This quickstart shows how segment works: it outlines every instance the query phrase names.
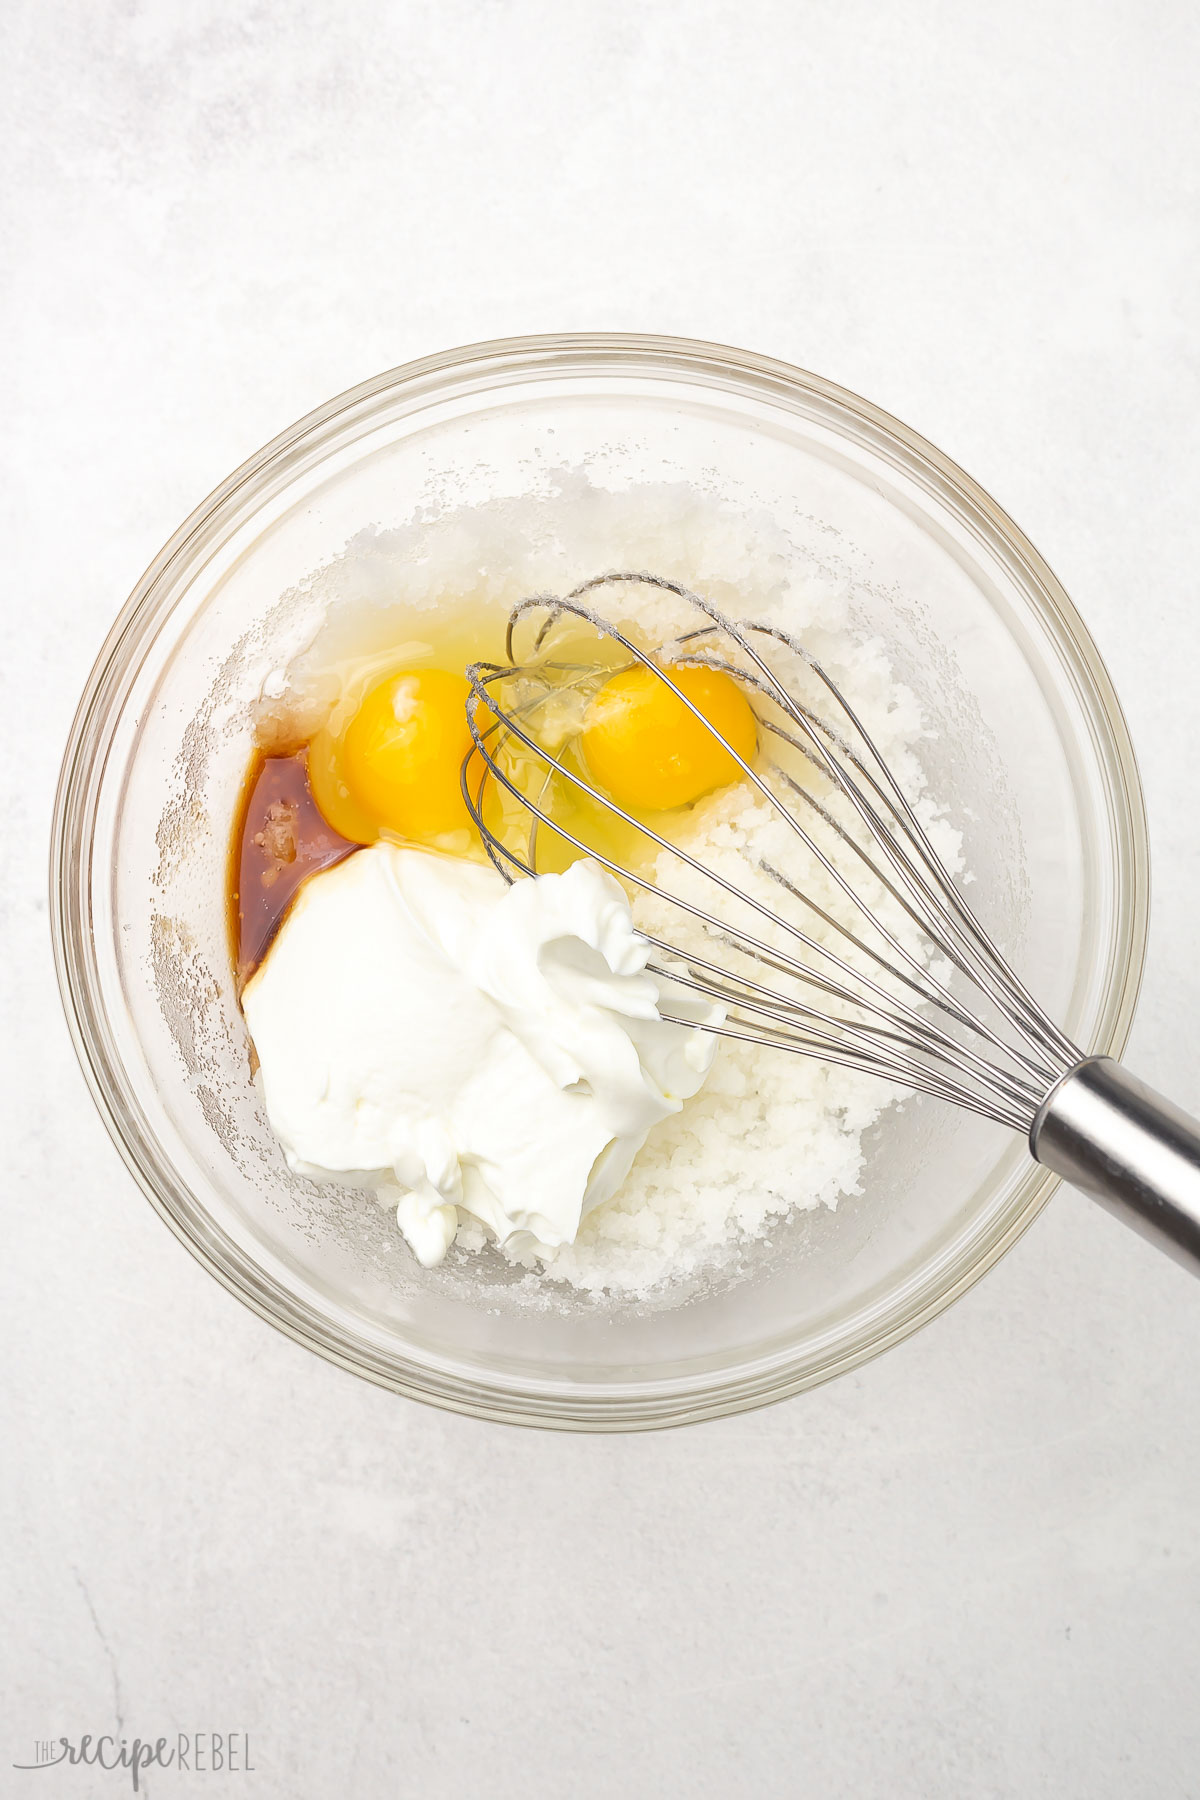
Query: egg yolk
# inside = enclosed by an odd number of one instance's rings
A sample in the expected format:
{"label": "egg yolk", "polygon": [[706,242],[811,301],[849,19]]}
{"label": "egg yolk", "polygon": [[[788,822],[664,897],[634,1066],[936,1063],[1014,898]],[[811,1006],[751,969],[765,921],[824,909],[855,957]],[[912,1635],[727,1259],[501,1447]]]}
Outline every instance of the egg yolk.
{"label": "egg yolk", "polygon": [[423,668],[394,672],[368,690],[343,731],[314,744],[310,758],[310,777],[317,802],[330,824],[353,841],[370,842],[385,832],[426,843],[475,828],[461,791],[460,771],[473,743],[465,707],[471,684],[464,676],[439,669]]}
{"label": "egg yolk", "polygon": [[[655,672],[641,664],[613,675],[589,702],[580,743],[590,774],[620,806],[637,811],[667,810],[683,806],[717,788],[739,780],[743,773],[730,748],[749,763],[755,754],[758,733],[754,713],[737,681],[720,671],[693,665],[667,668],[666,673],[703,716],[700,720]],[[706,719],[725,742],[720,742],[702,721]]]}

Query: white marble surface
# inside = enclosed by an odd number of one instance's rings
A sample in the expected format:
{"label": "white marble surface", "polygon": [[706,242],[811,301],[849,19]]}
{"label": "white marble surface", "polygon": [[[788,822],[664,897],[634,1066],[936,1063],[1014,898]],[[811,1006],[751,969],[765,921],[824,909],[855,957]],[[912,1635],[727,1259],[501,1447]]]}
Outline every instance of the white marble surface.
{"label": "white marble surface", "polygon": [[916,0],[451,0],[353,4],[9,0],[5,65],[3,876],[6,1140],[4,1610],[0,1791],[41,1796],[123,1793],[126,1777],[8,1770],[50,1732],[249,1730],[254,1775],[151,1775],[151,1795],[581,1797],[643,1795],[1174,1800],[1199,1793],[1200,1288],[1082,1201],[1063,1194],[1000,1269],[938,1324],[859,1374],[768,1412],[668,1435],[587,1440],[489,1427],[398,1401],[311,1357],[240,1307],[181,1250],[134,1190],[91,1109],[60,1018],[47,941],[44,856],[57,761],[76,697],[110,618],[159,542],[230,466],[314,403],[376,370],[437,347],[514,331],[598,327],[688,332],[772,351],[868,394],[932,437],[1007,504],[1067,583],[1110,661],[1142,756],[1157,864],[1153,954],[1131,1057],[1186,1102],[1200,1106],[1196,666],[1200,643],[1197,14],[1185,0],[1011,0],[1003,7]]}

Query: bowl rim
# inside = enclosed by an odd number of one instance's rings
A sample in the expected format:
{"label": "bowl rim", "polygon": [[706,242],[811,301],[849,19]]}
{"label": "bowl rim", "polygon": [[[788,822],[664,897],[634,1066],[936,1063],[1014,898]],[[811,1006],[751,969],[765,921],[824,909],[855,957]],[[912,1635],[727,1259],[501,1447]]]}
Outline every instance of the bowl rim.
{"label": "bowl rim", "polygon": [[595,1395],[579,1388],[568,1398],[550,1383],[503,1391],[404,1357],[383,1355],[323,1320],[238,1252],[228,1257],[198,1239],[171,1205],[131,1136],[115,1054],[110,1055],[94,971],[94,942],[87,922],[93,812],[123,692],[172,604],[160,590],[168,573],[198,540],[208,540],[242,491],[260,484],[299,446],[385,395],[435,393],[449,374],[459,378],[473,366],[503,377],[640,364],[649,372],[729,377],[767,399],[784,392],[807,394],[849,416],[873,445],[890,442],[903,452],[908,468],[969,519],[981,520],[1019,566],[1047,628],[1088,678],[1085,709],[1107,738],[1110,809],[1124,891],[1118,895],[1125,954],[1111,980],[1089,1053],[1120,1056],[1129,1036],[1144,968],[1149,914],[1149,848],[1143,792],[1128,727],[1108,671],[1077,609],[1031,541],[983,488],[924,437],[873,403],[832,381],[772,357],[702,340],[637,333],[539,333],[467,344],[410,361],[361,382],[310,411],[248,458],[195,507],[147,567],[104,638],[70,727],[55,798],[50,841],[50,920],[57,980],[71,1038],[89,1091],[119,1154],[158,1214],[209,1273],[266,1321],[327,1360],[407,1397],[492,1421],[587,1431],[651,1429],[713,1418],[781,1400],[859,1366],[927,1324],[958,1299],[1010,1249],[1049,1200],[1059,1178],[1032,1162],[1010,1199],[1005,1223],[956,1276],[889,1323],[812,1368],[783,1352],[744,1374],[662,1381],[656,1389],[607,1387]]}

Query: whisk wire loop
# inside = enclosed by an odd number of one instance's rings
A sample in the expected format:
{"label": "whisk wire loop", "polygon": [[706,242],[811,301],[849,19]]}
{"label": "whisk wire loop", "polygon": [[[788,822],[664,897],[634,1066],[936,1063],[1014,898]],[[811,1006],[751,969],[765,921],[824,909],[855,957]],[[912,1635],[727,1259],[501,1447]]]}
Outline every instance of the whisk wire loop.
{"label": "whisk wire loop", "polygon": [[[1080,1053],[1034,1002],[966,901],[919,819],[914,805],[837,684],[796,639],[773,624],[731,621],[712,602],[665,577],[630,570],[594,577],[565,596],[530,595],[509,614],[504,664],[480,662],[469,669],[473,699],[467,710],[474,749],[462,765],[462,791],[492,863],[508,881],[537,873],[541,829],[699,927],[702,938],[740,961],[800,986],[791,992],[707,956],[691,941],[676,943],[643,928],[644,941],[667,960],[648,965],[661,980],[717,1003],[724,1015],[703,1027],[739,1041],[772,1045],[877,1076],[1027,1132],[1049,1088],[1079,1061]],[[592,782],[580,758],[561,754],[538,733],[537,717],[554,696],[579,695],[615,673],[603,659],[554,659],[546,650],[564,620],[577,621],[655,675],[726,752],[749,790],[786,826],[806,865],[862,923],[857,929],[773,860],[761,857],[754,867],[826,930],[827,942],[644,817],[636,815]],[[848,812],[845,820],[776,756],[758,768],[722,734],[671,673],[687,666],[709,667],[737,681],[758,715],[760,753],[769,738],[826,782]],[[588,604],[590,594],[616,584],[641,584],[674,594],[706,622],[649,651]],[[552,810],[555,783],[593,805],[657,854],[618,861],[602,841],[589,841]],[[712,911],[661,877],[666,858],[755,919],[754,929]],[[768,660],[767,643],[795,659],[833,704],[837,725],[792,689]],[[517,635],[522,621],[541,612],[529,660],[517,660]],[[843,861],[848,852],[882,898],[865,897]],[[974,1007],[931,965],[937,959],[977,995]],[[513,843],[514,822],[525,821],[523,850]]]}

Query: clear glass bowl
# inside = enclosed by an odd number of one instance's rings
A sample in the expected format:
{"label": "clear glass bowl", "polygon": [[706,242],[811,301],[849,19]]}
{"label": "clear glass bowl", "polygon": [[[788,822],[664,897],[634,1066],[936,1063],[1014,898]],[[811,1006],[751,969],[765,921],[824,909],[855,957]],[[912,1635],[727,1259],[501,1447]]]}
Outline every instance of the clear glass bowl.
{"label": "clear glass bowl", "polygon": [[1105,670],[1075,610],[1030,543],[986,494],[928,443],[871,405],[819,378],[755,355],[678,339],[582,335],[504,341],[448,352],[382,375],[321,407],[254,456],[197,509],[148,568],[103,647],[78,711],[65,756],[53,833],[53,930],[62,992],[81,1062],[110,1132],[146,1195],[196,1258],[261,1315],[326,1357],[410,1396],[490,1418],[584,1429],[641,1428],[712,1416],[778,1399],[859,1363],[926,1323],[990,1266],[1035,1216],[1054,1183],[1002,1129],[928,1101],[887,1114],[871,1134],[863,1194],[836,1210],[798,1214],[742,1258],[741,1269],[681,1304],[551,1298],[539,1306],[498,1274],[483,1288],[460,1273],[418,1269],[385,1216],[289,1178],[256,1106],[229,965],[223,880],[230,818],[251,745],[246,683],[281,656],[310,581],[364,525],[396,523],[418,507],[520,492],[553,463],[586,466],[602,486],[669,477],[767,508],[811,566],[849,583],[856,629],[877,632],[941,733],[922,751],[932,787],[964,829],[977,906],[1035,992],[1084,1048],[1121,1053],[1141,973],[1147,913],[1147,850],[1140,787],[1125,725]]}

